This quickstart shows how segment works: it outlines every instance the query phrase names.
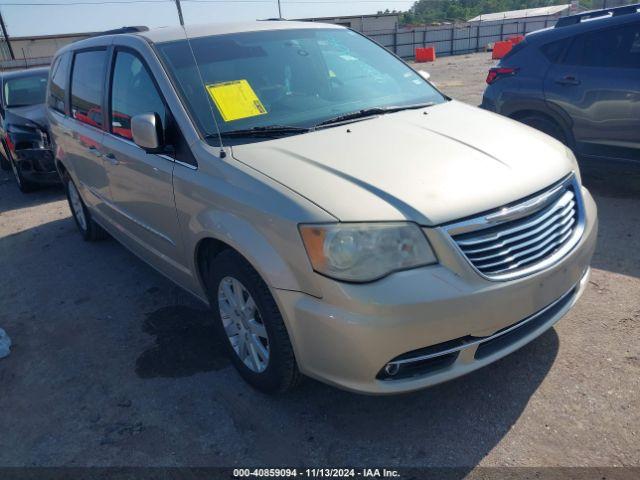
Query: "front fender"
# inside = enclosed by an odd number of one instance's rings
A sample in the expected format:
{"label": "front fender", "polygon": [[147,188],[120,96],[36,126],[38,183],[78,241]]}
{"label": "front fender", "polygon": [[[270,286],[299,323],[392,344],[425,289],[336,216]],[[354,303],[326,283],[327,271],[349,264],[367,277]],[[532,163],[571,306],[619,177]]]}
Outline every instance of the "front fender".
{"label": "front fender", "polygon": [[[200,232],[196,235],[192,250],[192,271],[199,272],[198,263],[199,248],[206,239],[213,239],[224,243],[239,252],[256,270],[271,288],[306,292],[314,294],[315,289],[307,279],[310,272],[310,266],[302,245],[296,245],[300,242],[297,228],[290,231],[288,235],[281,230],[268,232],[268,236],[277,235],[276,241],[279,246],[284,242],[284,247],[274,248],[273,243],[256,226],[245,219],[225,211],[213,209],[202,213],[193,218],[188,230]],[[278,229],[291,230],[283,225]],[[200,278],[201,289],[205,285]],[[285,259],[283,250],[288,253]]]}
{"label": "front fender", "polygon": [[319,287],[298,230],[298,224],[335,221],[334,217],[297,193],[236,160],[230,154],[223,158],[215,158],[218,151],[202,143],[196,143],[191,147],[198,162],[197,169],[176,165],[173,178],[175,199],[178,217],[181,227],[186,258],[199,283],[193,287],[204,291],[204,284],[199,276],[199,249],[203,241],[208,238],[224,243],[237,251],[253,266],[271,289],[294,290],[320,297]]}

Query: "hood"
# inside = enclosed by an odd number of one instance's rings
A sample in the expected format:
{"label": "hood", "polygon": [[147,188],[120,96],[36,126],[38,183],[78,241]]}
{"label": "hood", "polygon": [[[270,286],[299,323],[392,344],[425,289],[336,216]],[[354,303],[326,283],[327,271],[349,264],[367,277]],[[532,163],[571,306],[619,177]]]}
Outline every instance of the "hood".
{"label": "hood", "polygon": [[343,221],[411,220],[423,225],[437,225],[476,214],[513,202],[545,188],[575,169],[575,162],[562,144],[533,129],[501,116],[453,101],[421,110],[409,110],[305,134],[232,147],[234,157],[300,194]]}
{"label": "hood", "polygon": [[5,118],[5,124],[24,125],[27,123],[34,123],[42,130],[47,130],[46,125],[47,125],[46,118],[46,108],[44,104],[38,104],[29,106],[8,108],[6,109]]}

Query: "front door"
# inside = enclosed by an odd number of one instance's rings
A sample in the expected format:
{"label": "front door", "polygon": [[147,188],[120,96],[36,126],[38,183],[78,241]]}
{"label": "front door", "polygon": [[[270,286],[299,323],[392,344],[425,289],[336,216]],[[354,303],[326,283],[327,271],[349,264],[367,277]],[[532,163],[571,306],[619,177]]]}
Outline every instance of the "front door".
{"label": "front door", "polygon": [[[125,233],[154,265],[164,270],[168,267],[172,270],[185,271],[173,189],[173,179],[174,159],[169,155],[147,153],[133,142],[131,130],[131,118],[137,114],[156,112],[166,127],[169,114],[164,102],[155,85],[149,72],[138,55],[128,50],[115,50],[114,55],[111,89],[109,97],[109,131],[103,141],[104,159],[108,174],[113,204],[116,212],[117,222]],[[149,252],[155,258],[149,258]]]}

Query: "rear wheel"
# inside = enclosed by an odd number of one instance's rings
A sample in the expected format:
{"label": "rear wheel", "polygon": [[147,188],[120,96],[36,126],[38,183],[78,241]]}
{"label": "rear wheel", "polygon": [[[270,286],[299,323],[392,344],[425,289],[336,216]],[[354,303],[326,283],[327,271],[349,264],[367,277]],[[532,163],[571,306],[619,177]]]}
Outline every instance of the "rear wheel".
{"label": "rear wheel", "polygon": [[223,341],[233,364],[243,378],[251,385],[257,389],[267,393],[285,392],[296,386],[302,376],[299,372],[288,334],[278,307],[266,284],[260,276],[242,256],[231,250],[225,250],[216,256],[209,264],[208,279],[209,295],[216,320],[216,329]]}
{"label": "rear wheel", "polygon": [[65,179],[65,188],[70,208],[75,222],[85,241],[96,241],[106,238],[107,235],[103,228],[94,221],[90,212],[84,203],[73,181],[67,176]]}
{"label": "rear wheel", "polygon": [[532,114],[528,114],[515,118],[520,122],[532,127],[552,137],[566,145],[568,145],[568,141],[567,136],[562,127],[552,119],[544,115],[533,113]]}

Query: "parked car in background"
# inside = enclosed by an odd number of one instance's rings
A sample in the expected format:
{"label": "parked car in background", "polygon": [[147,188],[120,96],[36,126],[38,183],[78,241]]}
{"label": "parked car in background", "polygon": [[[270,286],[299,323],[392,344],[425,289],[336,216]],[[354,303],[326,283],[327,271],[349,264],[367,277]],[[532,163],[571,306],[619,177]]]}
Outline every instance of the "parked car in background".
{"label": "parked car in background", "polygon": [[481,107],[515,119],[549,134],[572,148],[576,154],[583,156],[632,160],[640,160],[640,19],[639,4],[584,13],[559,19],[555,27],[531,33],[506,56],[502,60],[497,67],[490,69]]}
{"label": "parked car in background", "polygon": [[59,182],[60,180],[55,167],[46,118],[46,109],[44,105],[49,68],[35,68],[27,70],[0,73],[0,136],[1,140],[0,151],[0,163],[4,170],[12,170],[20,191],[29,192],[40,186]]}
{"label": "parked car in background", "polygon": [[353,391],[382,394],[415,390],[466,374],[518,349],[554,325],[576,303],[586,284],[597,235],[596,204],[582,185],[574,154],[558,141],[515,122],[447,98],[408,65],[366,37],[339,26],[305,22],[263,21],[193,27],[188,40],[180,27],[101,36],[76,42],[60,50],[53,62],[48,98],[48,116],[56,149],[56,159],[78,229],[87,241],[102,238],[105,230],[169,278],[211,305],[218,333],[239,373],[254,387],[270,392],[287,390],[304,374]]}

